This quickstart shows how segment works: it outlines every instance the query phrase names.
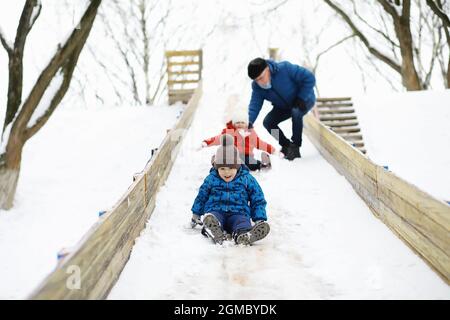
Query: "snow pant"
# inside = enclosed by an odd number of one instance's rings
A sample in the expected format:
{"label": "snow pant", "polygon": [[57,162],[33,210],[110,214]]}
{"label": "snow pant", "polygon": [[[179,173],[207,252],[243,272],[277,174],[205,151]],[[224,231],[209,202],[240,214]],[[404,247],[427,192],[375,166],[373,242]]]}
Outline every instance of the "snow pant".
{"label": "snow pant", "polygon": [[248,216],[241,214],[229,213],[215,212],[211,212],[219,221],[222,227],[227,233],[232,234],[239,230],[249,230],[252,228],[250,220]]}
{"label": "snow pant", "polygon": [[274,107],[266,116],[263,121],[263,124],[266,129],[274,138],[278,140],[280,145],[283,147],[289,146],[290,140],[286,138],[278,124],[292,117],[292,142],[300,147],[302,144],[303,118],[304,114],[305,115],[311,110],[314,105],[309,105],[304,111],[297,108],[293,108],[290,110],[286,110]]}

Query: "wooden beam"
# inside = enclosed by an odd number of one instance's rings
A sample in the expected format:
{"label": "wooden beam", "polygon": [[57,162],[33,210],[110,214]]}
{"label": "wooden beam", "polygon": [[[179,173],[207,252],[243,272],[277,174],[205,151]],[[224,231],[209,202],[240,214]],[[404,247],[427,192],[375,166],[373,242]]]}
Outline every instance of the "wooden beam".
{"label": "wooden beam", "polygon": [[167,56],[165,57],[183,56],[198,56],[201,54],[201,50],[181,50],[179,51],[166,51],[165,55]]}

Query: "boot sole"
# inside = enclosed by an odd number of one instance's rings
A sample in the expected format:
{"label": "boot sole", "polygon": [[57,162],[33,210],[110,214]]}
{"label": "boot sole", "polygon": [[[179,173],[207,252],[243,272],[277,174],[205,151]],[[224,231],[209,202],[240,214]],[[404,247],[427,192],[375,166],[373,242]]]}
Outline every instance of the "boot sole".
{"label": "boot sole", "polygon": [[222,244],[224,238],[224,234],[221,226],[219,221],[218,220],[214,215],[210,214],[204,217],[203,223],[205,231],[210,238],[216,243]]}
{"label": "boot sole", "polygon": [[266,237],[270,231],[270,227],[268,223],[267,222],[263,222],[256,225],[249,231],[238,236],[236,240],[236,244],[240,244],[249,245]]}

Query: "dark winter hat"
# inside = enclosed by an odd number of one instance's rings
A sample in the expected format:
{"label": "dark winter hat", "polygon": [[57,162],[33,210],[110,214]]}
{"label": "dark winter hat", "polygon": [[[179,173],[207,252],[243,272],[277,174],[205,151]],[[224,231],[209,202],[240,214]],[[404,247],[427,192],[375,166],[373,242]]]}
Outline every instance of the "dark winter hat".
{"label": "dark winter hat", "polygon": [[250,62],[248,66],[248,76],[253,80],[259,76],[264,70],[268,65],[266,61],[267,60],[265,60],[261,58],[256,58],[251,61]]}
{"label": "dark winter hat", "polygon": [[220,137],[220,145],[216,152],[214,162],[214,166],[217,170],[221,167],[228,167],[232,168],[239,169],[241,162],[240,156],[238,151],[234,145],[234,137],[228,134],[225,134]]}

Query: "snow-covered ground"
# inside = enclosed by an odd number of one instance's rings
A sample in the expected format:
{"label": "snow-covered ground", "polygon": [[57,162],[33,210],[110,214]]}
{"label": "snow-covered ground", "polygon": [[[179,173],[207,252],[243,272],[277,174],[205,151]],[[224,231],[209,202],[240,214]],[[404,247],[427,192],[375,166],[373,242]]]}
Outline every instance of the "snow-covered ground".
{"label": "snow-covered ground", "polygon": [[43,129],[25,146],[17,193],[13,209],[6,211],[0,211],[0,298],[6,299],[17,298],[25,298],[57,264],[57,254],[60,249],[74,246],[98,218],[98,212],[112,207],[132,182],[133,174],[142,170],[150,157],[152,148],[158,147],[166,133],[166,129],[171,128],[181,110],[182,106],[143,108],[91,108],[87,109],[71,108],[58,109]]}
{"label": "snow-covered ground", "polygon": [[449,127],[450,119],[450,90],[442,90],[440,91],[428,91],[401,93],[384,93],[380,95],[370,95],[358,96],[353,99],[362,130],[363,136],[368,152],[368,156],[378,164],[387,166],[398,175],[441,200],[450,201],[450,131]]}
{"label": "snow-covered ground", "polygon": [[[243,65],[236,64],[234,48],[244,39],[236,37],[233,30],[220,30],[216,38],[223,39],[220,57],[205,50],[205,63],[226,56],[214,70],[204,69],[205,93],[177,160],[165,185],[158,194],[155,211],[135,246],[130,259],[110,295],[110,299],[340,299],[348,298],[359,299],[371,298],[378,299],[444,299],[450,297],[450,288],[417,256],[382,223],[376,219],[366,205],[355,193],[349,183],[326,162],[307,139],[302,150],[303,158],[291,163],[275,157],[272,171],[256,174],[268,202],[267,209],[271,232],[267,238],[251,247],[235,246],[232,242],[216,246],[199,234],[199,229],[189,228],[190,209],[199,187],[210,168],[209,160],[214,149],[195,151],[202,139],[220,130],[224,122],[224,93],[233,92],[236,82],[216,75],[237,72]],[[261,126],[262,116],[255,122],[259,134],[268,141],[275,143]],[[261,116],[268,111],[268,106],[264,107]],[[288,122],[283,126],[288,130]]]}

